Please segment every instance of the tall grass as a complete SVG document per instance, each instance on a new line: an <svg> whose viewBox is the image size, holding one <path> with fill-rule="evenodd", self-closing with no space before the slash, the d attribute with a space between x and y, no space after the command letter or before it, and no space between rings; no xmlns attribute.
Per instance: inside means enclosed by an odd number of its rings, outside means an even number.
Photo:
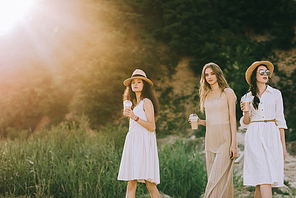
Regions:
<svg viewBox="0 0 296 198"><path fill-rule="evenodd" d="M64 123L49 130L46 130L29 137L28 132L24 131L12 141L6 140L0 141L0 196L56 197L94 197L111 198L124 197L126 190L126 182L116 180L119 168L125 135L128 130L127 127L110 125L101 129L100 131L93 131L89 129L87 120L83 120L79 123ZM198 197L204 189L205 185L206 175L204 168L204 163L196 152L195 147L188 147L184 142L179 142L172 146L166 146L159 151L161 182L158 186L159 190L173 197ZM148 193L144 185L139 185L136 195Z"/></svg>
<svg viewBox="0 0 296 198"><path fill-rule="evenodd" d="M198 153L196 147L192 146L188 146L184 141L177 141L173 146L166 145L159 153L160 163L161 179L161 183L158 188L165 193L177 197L185 198L198 197L203 193L206 185L207 177L205 167L205 163Z"/></svg>

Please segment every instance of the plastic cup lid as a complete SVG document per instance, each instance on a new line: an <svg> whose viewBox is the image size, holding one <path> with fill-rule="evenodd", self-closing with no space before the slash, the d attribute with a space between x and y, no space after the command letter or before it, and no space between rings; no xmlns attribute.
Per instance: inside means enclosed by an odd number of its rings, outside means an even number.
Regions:
<svg viewBox="0 0 296 198"><path fill-rule="evenodd" d="M124 106L132 106L132 102L130 100L126 100L123 102Z"/></svg>
<svg viewBox="0 0 296 198"><path fill-rule="evenodd" d="M191 113L190 118L198 118L197 114L192 114Z"/></svg>

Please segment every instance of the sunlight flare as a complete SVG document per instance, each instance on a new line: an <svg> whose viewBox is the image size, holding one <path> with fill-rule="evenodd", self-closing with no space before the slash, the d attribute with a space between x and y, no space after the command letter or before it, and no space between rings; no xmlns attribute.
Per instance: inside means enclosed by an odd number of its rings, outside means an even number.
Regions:
<svg viewBox="0 0 296 198"><path fill-rule="evenodd" d="M10 28L27 12L32 5L33 4L33 0L0 0L0 31L4 31L9 29Z"/></svg>

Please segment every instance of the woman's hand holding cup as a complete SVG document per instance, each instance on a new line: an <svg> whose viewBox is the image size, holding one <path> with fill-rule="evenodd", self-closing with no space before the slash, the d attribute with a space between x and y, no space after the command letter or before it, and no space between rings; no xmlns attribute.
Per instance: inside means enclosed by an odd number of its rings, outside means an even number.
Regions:
<svg viewBox="0 0 296 198"><path fill-rule="evenodd" d="M249 103L247 102L242 102L241 100L240 104L241 110L244 112L248 112L249 110Z"/></svg>
<svg viewBox="0 0 296 198"><path fill-rule="evenodd" d="M127 118L128 117L132 119L135 119L136 116L135 116L134 112L130 109L126 109L124 110L124 114Z"/></svg>
<svg viewBox="0 0 296 198"><path fill-rule="evenodd" d="M124 116L130 117L131 111L132 102L129 100L125 100L123 103L124 108L123 113Z"/></svg>
<svg viewBox="0 0 296 198"><path fill-rule="evenodd" d="M250 108L250 102L247 97L246 95L244 96L243 96L241 101L240 104L241 110L244 112L249 112Z"/></svg>

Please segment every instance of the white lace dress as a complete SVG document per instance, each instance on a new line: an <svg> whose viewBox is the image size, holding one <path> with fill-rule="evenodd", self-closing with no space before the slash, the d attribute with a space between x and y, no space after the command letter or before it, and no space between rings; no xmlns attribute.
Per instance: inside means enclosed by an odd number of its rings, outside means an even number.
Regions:
<svg viewBox="0 0 296 198"><path fill-rule="evenodd" d="M118 176L118 180L122 180L126 181L131 180L137 180L144 183L146 180L153 183L158 184L160 183L159 167L159 163L157 147L156 137L154 132L150 132L145 128L138 123L131 119L130 120L129 127L129 131L127 134L123 151L119 172ZM140 101L137 106L133 110L134 114L143 120L147 121L146 115L143 109L143 101L150 99L145 99Z"/></svg>

